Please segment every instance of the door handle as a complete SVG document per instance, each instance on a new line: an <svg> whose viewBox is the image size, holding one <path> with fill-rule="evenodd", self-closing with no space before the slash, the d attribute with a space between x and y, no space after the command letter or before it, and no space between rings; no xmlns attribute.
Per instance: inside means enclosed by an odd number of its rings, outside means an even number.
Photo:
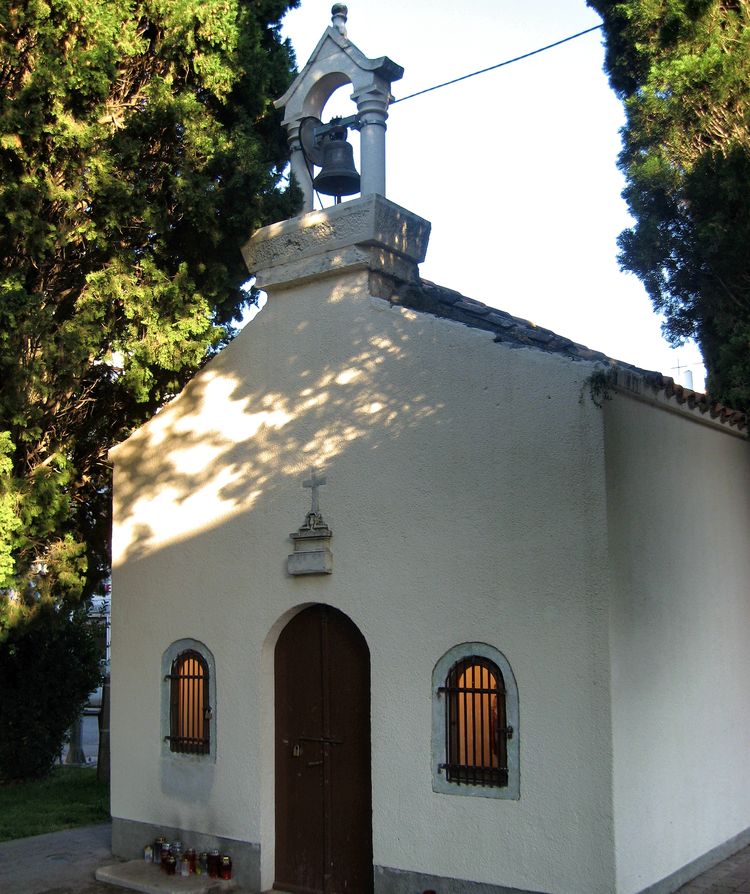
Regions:
<svg viewBox="0 0 750 894"><path fill-rule="evenodd" d="M307 767L312 767L319 766L323 765L323 760L317 760L319 761L315 761L307 762Z"/></svg>

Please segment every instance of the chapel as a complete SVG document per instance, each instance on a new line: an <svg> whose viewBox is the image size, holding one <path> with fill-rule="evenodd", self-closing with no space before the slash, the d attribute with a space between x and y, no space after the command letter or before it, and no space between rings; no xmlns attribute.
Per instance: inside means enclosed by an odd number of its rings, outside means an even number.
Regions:
<svg viewBox="0 0 750 894"><path fill-rule="evenodd" d="M111 453L114 470L111 702L113 851L123 859L142 858L144 845L161 835L232 853L235 878L247 891L327 894L666 894L750 841L750 648L750 458L746 419L663 376L619 361L419 277L431 224L386 198L386 127L392 86L403 70L387 57L368 58L347 37L346 8L338 4L317 47L278 106L283 109L295 178L305 196L302 214L249 234L242 254L268 304L237 338L202 369L177 398ZM341 85L351 84L352 116L324 122L325 103ZM315 189L339 197L325 210L312 210ZM354 164L346 133L360 130L360 164Z"/></svg>

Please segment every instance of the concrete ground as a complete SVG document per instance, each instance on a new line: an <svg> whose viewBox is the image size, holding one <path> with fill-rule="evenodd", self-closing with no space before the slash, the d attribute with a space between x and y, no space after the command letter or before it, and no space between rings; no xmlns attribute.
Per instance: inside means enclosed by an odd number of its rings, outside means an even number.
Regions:
<svg viewBox="0 0 750 894"><path fill-rule="evenodd" d="M731 857L725 860L679 889L679 894L750 894L750 845Z"/></svg>
<svg viewBox="0 0 750 894"><path fill-rule="evenodd" d="M110 825L104 824L0 843L0 893L5 894L115 894L123 889L94 881L94 873L97 868L112 863ZM750 894L750 845L679 889L679 894Z"/></svg>
<svg viewBox="0 0 750 894"><path fill-rule="evenodd" d="M125 890L95 879L96 869L117 863L111 852L111 824L103 824L26 838L0 843L0 894L116 894ZM173 879L159 875L136 890L158 892L169 890L180 890L182 882L198 882L195 878L189 880ZM231 883L210 881L209 885L223 892ZM234 888L232 894L250 894L239 888Z"/></svg>
<svg viewBox="0 0 750 894"><path fill-rule="evenodd" d="M113 894L114 888L94 881L94 872L98 867L112 862L111 847L111 828L109 823L42 835L0 843L0 893L5 894Z"/></svg>

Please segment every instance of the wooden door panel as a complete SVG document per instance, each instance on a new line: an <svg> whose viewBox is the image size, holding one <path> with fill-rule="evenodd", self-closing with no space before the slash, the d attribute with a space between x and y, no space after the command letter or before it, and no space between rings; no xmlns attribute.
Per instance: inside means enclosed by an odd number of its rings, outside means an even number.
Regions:
<svg viewBox="0 0 750 894"><path fill-rule="evenodd" d="M346 616L337 614L328 618L329 642L336 645L330 649L330 727L333 736L341 740L343 744L331 746L331 806L337 821L331 825L332 877L334 884L330 894L355 894L372 891L371 773L370 734L370 682L369 651L360 633ZM353 859L353 855L360 855L360 859ZM363 651L367 660L361 660Z"/></svg>
<svg viewBox="0 0 750 894"><path fill-rule="evenodd" d="M276 706L276 885L294 891L315 894L322 891L324 870L323 859L324 797L322 772L310 772L305 765L313 756L312 743L300 743L301 736L318 737L322 736L322 656L319 637L308 635L307 626L288 625L280 636L275 653ZM319 759L319 747L313 759Z"/></svg>
<svg viewBox="0 0 750 894"><path fill-rule="evenodd" d="M370 679L368 646L354 624L341 612L326 606L314 606L296 615L282 632L275 651L276 706L276 887L303 894L369 894L373 891L370 759Z"/></svg>

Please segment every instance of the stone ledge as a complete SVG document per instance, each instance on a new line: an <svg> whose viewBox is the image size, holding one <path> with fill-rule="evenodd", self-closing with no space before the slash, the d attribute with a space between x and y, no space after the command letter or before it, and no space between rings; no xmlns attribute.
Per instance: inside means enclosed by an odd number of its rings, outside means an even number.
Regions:
<svg viewBox="0 0 750 894"><path fill-rule="evenodd" d="M238 889L236 880L221 880L202 875L185 877L166 875L158 865L141 860L134 860L101 867L94 872L97 881L144 894L218 894Z"/></svg>
<svg viewBox="0 0 750 894"><path fill-rule="evenodd" d="M115 859L143 862L144 845L153 842L157 836L165 836L171 841L178 840L200 852L207 852L215 848L222 853L230 854L233 862L233 877L242 890L257 892L260 888L260 845L249 842L208 834L191 829L161 824L155 824L113 817L112 822L112 852Z"/></svg>
<svg viewBox="0 0 750 894"><path fill-rule="evenodd" d="M364 268L397 276L407 281L417 281L418 265L425 258L430 230L429 222L378 195L369 195L362 198L271 225L256 231L241 250L249 272L256 276L256 285L260 288L312 278L349 267Z"/></svg>
<svg viewBox="0 0 750 894"><path fill-rule="evenodd" d="M545 894L540 891L532 891L490 883L477 882L434 875L416 871L403 870L375 865L374 870L374 894L412 894L428 890L434 890L444 894Z"/></svg>

